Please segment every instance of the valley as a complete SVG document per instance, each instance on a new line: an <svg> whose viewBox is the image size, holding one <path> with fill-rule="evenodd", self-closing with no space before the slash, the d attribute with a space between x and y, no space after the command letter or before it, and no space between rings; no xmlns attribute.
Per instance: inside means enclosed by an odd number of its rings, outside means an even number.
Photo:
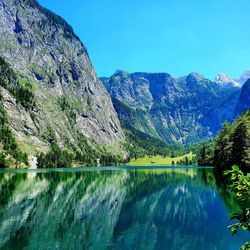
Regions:
<svg viewBox="0 0 250 250"><path fill-rule="evenodd" d="M225 121L231 123L240 115L250 108L250 74L248 70L236 79L220 72L213 81L197 73L191 73L185 76L174 77L167 73L147 73L143 72L129 73L118 69L111 77L102 77L98 78L86 48L71 26L61 17L44 8L37 1L5 0L0 3L0 28L2 32L0 38L0 91L1 95L0 106L2 111L0 135L0 168L28 168L29 159L37 159L37 168L60 168L73 166L105 166L126 164L135 165L165 165L190 163L190 151L198 157L192 157L192 164L197 164L201 145L214 139Z"/></svg>

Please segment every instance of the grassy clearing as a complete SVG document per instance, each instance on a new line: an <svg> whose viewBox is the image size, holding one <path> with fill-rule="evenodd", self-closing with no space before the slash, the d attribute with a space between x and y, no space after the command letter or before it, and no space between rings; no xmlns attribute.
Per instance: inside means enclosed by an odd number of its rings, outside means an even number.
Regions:
<svg viewBox="0 0 250 250"><path fill-rule="evenodd" d="M131 161L127 164L125 165L132 166L157 166L172 165L172 161L176 162L181 160L184 159L186 158L184 157L188 157L188 159L193 159L191 158L195 156L193 153L191 153L178 157L172 158L168 156L169 157L155 156L152 157L146 156L143 158L138 158L137 160L133 160Z"/></svg>

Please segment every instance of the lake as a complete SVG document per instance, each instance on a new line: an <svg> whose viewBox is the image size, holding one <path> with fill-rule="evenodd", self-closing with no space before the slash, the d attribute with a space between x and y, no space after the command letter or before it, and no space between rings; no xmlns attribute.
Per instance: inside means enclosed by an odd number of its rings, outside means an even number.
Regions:
<svg viewBox="0 0 250 250"><path fill-rule="evenodd" d="M40 249L95 249L99 250L108 249L171 249L206 250L236 250L250 239L250 233L241 231L233 237L227 226L233 223L230 219L229 214L240 209L232 195L215 174L212 168L174 168L169 167L151 168L123 168L100 168L53 170L29 171L0 171L0 249Z"/></svg>

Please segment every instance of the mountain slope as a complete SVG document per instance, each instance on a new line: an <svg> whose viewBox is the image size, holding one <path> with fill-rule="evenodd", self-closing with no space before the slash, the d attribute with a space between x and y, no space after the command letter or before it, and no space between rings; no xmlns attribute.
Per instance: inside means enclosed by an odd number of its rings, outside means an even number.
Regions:
<svg viewBox="0 0 250 250"><path fill-rule="evenodd" d="M135 73L131 74L119 70L109 78L100 78L103 83L110 94L115 101L114 106L121 121L127 121L132 126L138 130L163 141L167 143L176 144L190 144L214 136L225 120L232 121L235 116L235 111L239 101L241 88L232 84L222 84L218 82L213 82L196 73L192 73L185 77L175 78L166 73ZM121 107L125 105L130 111L125 112ZM246 103L249 107L250 103Z"/></svg>
<svg viewBox="0 0 250 250"><path fill-rule="evenodd" d="M79 148L78 141L79 134L87 137L89 142L114 146L125 139L117 116L108 93L99 82L85 47L74 33L72 28L60 17L42 7L34 0L1 0L0 5L0 56L3 60L16 74L16 81L9 84L18 85L31 91L36 104L26 108L6 86L1 86L2 101L8 116L9 123L15 134L19 143L24 150L32 154L42 151L47 151L50 144L50 134L54 135L55 139L59 145ZM4 68L0 68L1 73Z"/></svg>
<svg viewBox="0 0 250 250"><path fill-rule="evenodd" d="M236 116L243 113L243 112L249 108L250 104L250 79L248 79L244 84L242 87L240 94L239 101L236 108L235 114Z"/></svg>

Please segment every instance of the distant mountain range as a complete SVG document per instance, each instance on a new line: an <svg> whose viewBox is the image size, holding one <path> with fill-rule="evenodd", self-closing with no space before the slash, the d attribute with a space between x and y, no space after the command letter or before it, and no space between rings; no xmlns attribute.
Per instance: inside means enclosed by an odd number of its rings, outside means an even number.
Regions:
<svg viewBox="0 0 250 250"><path fill-rule="evenodd" d="M221 72L216 76L214 81L218 83L228 85L228 86L241 87L250 77L250 71L246 71L238 78L232 78L228 75L224 73Z"/></svg>
<svg viewBox="0 0 250 250"><path fill-rule="evenodd" d="M224 121L232 122L236 117L250 107L250 102L249 98L250 94L250 71L245 72L241 77L234 79L223 73L219 73L213 82L197 73L192 73L187 76L176 78L166 73L130 73L118 70L110 77L102 77L101 80L113 99L113 103L120 120L123 127L132 127L144 133L170 144L191 144L203 140L214 137Z"/></svg>

